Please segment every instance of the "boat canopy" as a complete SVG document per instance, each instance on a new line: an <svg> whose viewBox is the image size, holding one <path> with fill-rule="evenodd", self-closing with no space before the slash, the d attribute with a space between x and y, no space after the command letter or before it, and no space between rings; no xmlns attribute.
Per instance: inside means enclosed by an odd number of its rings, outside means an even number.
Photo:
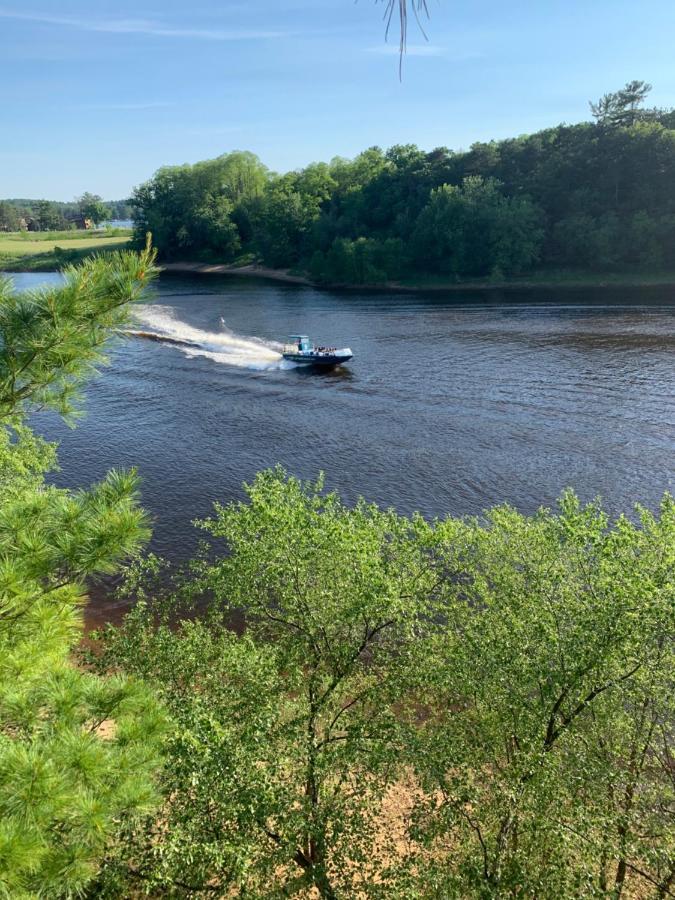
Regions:
<svg viewBox="0 0 675 900"><path fill-rule="evenodd" d="M302 352L310 352L312 349L312 345L308 336L306 335L289 335L289 339L293 341L297 342L298 349Z"/></svg>

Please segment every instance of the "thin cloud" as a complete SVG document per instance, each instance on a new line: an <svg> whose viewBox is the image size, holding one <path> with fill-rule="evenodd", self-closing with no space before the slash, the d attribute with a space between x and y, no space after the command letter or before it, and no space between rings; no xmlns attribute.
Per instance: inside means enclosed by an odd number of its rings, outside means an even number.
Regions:
<svg viewBox="0 0 675 900"><path fill-rule="evenodd" d="M26 13L0 7L0 18L71 28L84 31L114 34L137 34L157 37L215 41L231 41L269 39L287 37L287 32L262 30L212 29L186 28L170 26L153 20L133 19L88 20L76 18L70 18L39 13Z"/></svg>

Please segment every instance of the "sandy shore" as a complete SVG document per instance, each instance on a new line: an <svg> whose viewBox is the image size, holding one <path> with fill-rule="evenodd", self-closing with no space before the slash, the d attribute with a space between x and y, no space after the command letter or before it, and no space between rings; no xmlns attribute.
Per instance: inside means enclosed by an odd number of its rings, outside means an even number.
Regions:
<svg viewBox="0 0 675 900"><path fill-rule="evenodd" d="M304 276L292 274L287 270L270 268L258 265L235 266L224 264L179 262L162 264L160 270L172 273L230 275L269 279L280 282L303 285L323 289L376 292L381 291L410 293L486 291L507 291L571 289L667 287L671 289L675 288L675 274L671 273L650 277L631 275L599 277L575 277L546 280L518 280L498 282L483 281L446 282L426 284L403 284L395 282L362 285L317 283Z"/></svg>
<svg viewBox="0 0 675 900"><path fill-rule="evenodd" d="M312 285L311 281L305 277L291 274L286 270L273 269L255 265L237 266L222 264L188 263L167 263L161 265L162 271L181 273L230 275L256 277L297 284Z"/></svg>
<svg viewBox="0 0 675 900"><path fill-rule="evenodd" d="M465 290L469 287L485 288L490 287L494 289L495 285L482 285L454 284L429 287L412 285L404 285L393 282L359 285L360 284L321 283L315 282L304 276L291 274L288 270L270 268L257 265L235 266L224 264L214 264L179 262L160 264L161 270L171 273L230 275L263 278L286 283L299 284L316 288L353 291L394 291L403 292Z"/></svg>

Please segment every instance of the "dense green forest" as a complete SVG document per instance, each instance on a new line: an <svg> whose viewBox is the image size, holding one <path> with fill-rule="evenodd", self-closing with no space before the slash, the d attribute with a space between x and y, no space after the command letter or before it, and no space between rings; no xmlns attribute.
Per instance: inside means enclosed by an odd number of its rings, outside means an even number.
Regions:
<svg viewBox="0 0 675 900"><path fill-rule="evenodd" d="M594 121L573 125L561 125L531 135L495 142L474 144L468 152L454 152L443 147L427 152L412 145L367 149L352 161L339 158L280 175L269 171L254 154L239 151L196 164L162 168L133 195L138 242L150 231L163 259L228 262L248 256L270 266L303 270L319 281L338 283L372 283L434 274L452 280L475 277L499 279L543 268L602 272L675 268L675 113L643 107L650 85L633 82L591 105Z"/></svg>
<svg viewBox="0 0 675 900"><path fill-rule="evenodd" d="M197 523L205 538L196 557L177 570L143 551L151 525L139 504L137 473L113 472L88 489L70 491L50 485L47 474L57 466L57 449L33 432L44 409L73 420L81 391L155 275L154 254L147 250L92 259L66 271L64 284L22 294L0 281L0 895L9 898L280 898L538 898L667 898L675 887L674 771L675 502L667 495L656 512L638 508L612 522L597 502L583 506L570 490L555 508L528 517L505 505L474 519L406 517L363 501L348 507L319 481L304 483L277 468L258 474L240 502L216 506L210 519ZM77 654L89 580L115 572L134 607L121 626L109 626Z"/></svg>

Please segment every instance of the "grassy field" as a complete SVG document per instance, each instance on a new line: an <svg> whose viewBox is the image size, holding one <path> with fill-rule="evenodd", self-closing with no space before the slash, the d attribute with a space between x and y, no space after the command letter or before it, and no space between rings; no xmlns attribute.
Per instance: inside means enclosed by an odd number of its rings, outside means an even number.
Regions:
<svg viewBox="0 0 675 900"><path fill-rule="evenodd" d="M45 271L58 269L68 264L78 262L92 254L124 249L130 241L131 232L120 229L110 232L93 233L88 231L0 233L0 271Z"/></svg>

